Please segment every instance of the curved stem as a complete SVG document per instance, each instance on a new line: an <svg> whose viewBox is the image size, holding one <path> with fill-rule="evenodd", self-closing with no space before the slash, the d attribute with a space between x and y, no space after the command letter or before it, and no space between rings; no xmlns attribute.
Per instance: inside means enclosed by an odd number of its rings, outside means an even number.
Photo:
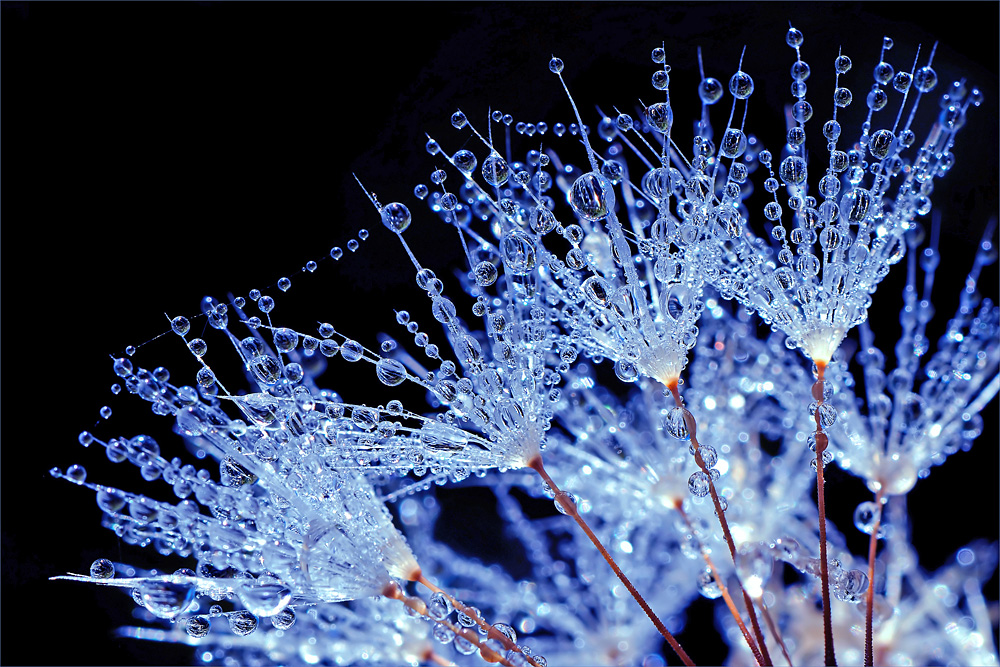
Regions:
<svg viewBox="0 0 1000 667"><path fill-rule="evenodd" d="M694 667L694 663L677 640L670 632L649 606L617 564L586 522L580 515L575 503L568 496L565 492L561 491L545 470L540 455L536 455L528 462L528 466L535 470L556 494L556 499L564 509L567 515L574 519L602 555L612 569L661 634L684 664L690 667Z"/></svg>
<svg viewBox="0 0 1000 667"><path fill-rule="evenodd" d="M705 463L700 451L700 447L697 437L697 426L693 416L688 410L684 409L684 419L690 436L695 459L699 467L709 478L709 489L722 530L735 567L736 563L736 547L723 509L715 486L708 468ZM756 615L752 601L741 584L740 586L759 650L754 650L754 644L748 641L751 649L760 665L769 665L773 664L768 652ZM666 385L670 391L678 407L685 408L679 392L677 381L673 381Z"/></svg>

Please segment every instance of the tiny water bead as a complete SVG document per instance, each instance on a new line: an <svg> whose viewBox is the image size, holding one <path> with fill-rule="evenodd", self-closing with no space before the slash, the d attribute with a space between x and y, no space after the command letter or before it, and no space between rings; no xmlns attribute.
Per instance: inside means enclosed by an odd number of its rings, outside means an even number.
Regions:
<svg viewBox="0 0 1000 667"><path fill-rule="evenodd" d="M90 567L90 576L99 579L109 579L114 577L115 573L115 566L110 560L101 558L94 561Z"/></svg>
<svg viewBox="0 0 1000 667"><path fill-rule="evenodd" d="M171 320L171 327L174 333L181 336L186 335L190 329L190 323L188 319L182 316L177 316Z"/></svg>
<svg viewBox="0 0 1000 667"><path fill-rule="evenodd" d="M230 630L236 635L241 636L247 636L253 633L257 629L259 621L258 618L248 611L242 610L227 614L227 619Z"/></svg>
<svg viewBox="0 0 1000 667"><path fill-rule="evenodd" d="M193 616L188 618L185 624L185 632L193 638L199 639L205 637L209 634L211 627L210 619L200 616Z"/></svg>

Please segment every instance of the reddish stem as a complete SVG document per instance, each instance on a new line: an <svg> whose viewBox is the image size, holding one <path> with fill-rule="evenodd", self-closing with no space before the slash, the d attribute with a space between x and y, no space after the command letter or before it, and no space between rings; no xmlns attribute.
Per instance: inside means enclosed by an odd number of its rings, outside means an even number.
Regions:
<svg viewBox="0 0 1000 667"><path fill-rule="evenodd" d="M830 603L826 527L824 465L823 454L828 444L828 438L822 431L820 408L823 404L825 362L817 361L818 377L812 391L813 396L818 404L815 414L816 432L815 436L816 446L817 493L819 521L820 556L823 609L825 662L827 666L837 666L836 660L832 627L832 616Z"/></svg>
<svg viewBox="0 0 1000 667"><path fill-rule="evenodd" d="M699 467L709 478L709 489L731 557L735 567L736 563L736 549L727 520L709 471L700 452L700 447L697 437L697 426L693 416L690 411L684 410L684 417L694 451L695 460ZM755 649L753 642L747 641L759 665L769 665L773 664L768 652L756 615L752 601L740 583L741 590L755 636L759 651ZM666 385L672 394L677 406L683 409L683 401L680 395L677 381L672 381Z"/></svg>
<svg viewBox="0 0 1000 667"><path fill-rule="evenodd" d="M873 616L874 594L874 572L877 542L878 532L879 532L882 512L882 501L884 485L881 485L874 500L877 507L877 514L869 542L868 561L868 588L866 596L866 631L865 654L865 666L870 667L874 666L873 645Z"/></svg>
<svg viewBox="0 0 1000 667"><path fill-rule="evenodd" d="M598 550L615 573L661 634L684 664L690 667L694 667L694 663L676 639L669 631L649 606L617 564L586 522L580 515L575 503L565 492L560 489L546 472L540 455L536 455L528 462L528 466L535 470L555 493L556 500L568 515L575 520Z"/></svg>
<svg viewBox="0 0 1000 667"><path fill-rule="evenodd" d="M499 663L507 667L514 667L505 657L484 644L471 629L458 627L446 619L442 620L435 619L428 614L426 604L419 598L406 595L398 584L391 582L382 589L382 595L388 598L398 600L418 614L426 617L436 623L444 626L455 635L464 638L479 649L481 657L488 663Z"/></svg>
<svg viewBox="0 0 1000 667"><path fill-rule="evenodd" d="M747 644L753 654L758 665L764 665L763 659L754 640L750 635L731 597L710 556L704 550L700 550L704 559L721 591L724 600L730 612L742 633ZM689 529L693 531L693 526L689 518L684 511L681 501L677 501L674 506L685 522Z"/></svg>
<svg viewBox="0 0 1000 667"><path fill-rule="evenodd" d="M524 654L519 646L484 620L472 609L443 590L423 575L419 568L408 577L412 581L419 582L432 591L444 595L455 609L469 617L486 633L487 639L495 639L501 642L506 650ZM534 667L538 667L537 663L529 656L525 656Z"/></svg>
<svg viewBox="0 0 1000 667"><path fill-rule="evenodd" d="M766 622L770 630L781 648L784 658L788 662L789 667L793 667L791 659L786 646L776 624L773 620L766 606L761 599L761 608Z"/></svg>

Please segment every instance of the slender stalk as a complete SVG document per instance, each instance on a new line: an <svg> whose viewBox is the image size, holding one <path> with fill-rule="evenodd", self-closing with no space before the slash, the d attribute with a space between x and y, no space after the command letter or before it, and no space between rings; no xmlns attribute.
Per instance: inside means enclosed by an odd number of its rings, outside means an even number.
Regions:
<svg viewBox="0 0 1000 667"><path fill-rule="evenodd" d="M779 645L782 651L783 656L788 663L789 667L793 667L793 664L782 636L776 624L772 618L766 605L761 598L760 602L762 613L769 628Z"/></svg>
<svg viewBox="0 0 1000 667"><path fill-rule="evenodd" d="M690 667L694 667L694 663L677 640L669 631L620 568L586 522L580 515L575 503L567 494L558 487L545 470L540 455L533 457L527 465L536 471L555 493L556 499L570 517L574 519L602 555L606 561L646 614L657 629L684 664Z"/></svg>
<svg viewBox="0 0 1000 667"><path fill-rule="evenodd" d="M722 530L734 564L736 566L736 547L723 509L709 471L700 452L700 447L697 437L697 426L693 416L690 411L684 410L684 417L694 451L695 460L699 467L710 478L709 489ZM768 652L752 602L741 583L740 587L760 652L754 651L759 664L768 666L773 664ZM667 385L678 407L684 408L683 400L680 395L677 382L673 381Z"/></svg>
<svg viewBox="0 0 1000 667"><path fill-rule="evenodd" d="M826 529L824 465L823 454L828 444L828 437L822 432L821 415L819 408L823 405L825 362L817 361L818 377L812 389L813 398L819 403L815 414L816 432L815 436L816 446L817 495L819 518L820 557L823 610L825 665L834 667L837 665L834 646L830 597Z"/></svg>
<svg viewBox="0 0 1000 667"><path fill-rule="evenodd" d="M508 652L512 650L524 654L519 646L480 617L474 610L452 596L425 577L420 569L409 576L410 580L418 582L433 592L442 594L452 605L456 609L470 618L486 633L487 639L497 639ZM537 663L529 656L525 656L534 667L538 667Z"/></svg>
<svg viewBox="0 0 1000 667"><path fill-rule="evenodd" d="M703 557L721 591L723 599L741 631L758 665L764 665L763 658L756 643L749 633L736 606L729 593L710 556L704 550L700 550ZM689 518L684 511L681 502L677 501L674 506L693 533L693 527Z"/></svg>
<svg viewBox="0 0 1000 667"><path fill-rule="evenodd" d="M416 613L444 626L458 637L461 637L473 644L479 649L481 657L486 661L492 663L499 663L507 667L514 667L506 658L480 641L476 633L470 629L458 627L446 619L442 620L435 619L428 614L426 604L420 598L406 595L398 584L391 582L382 590L382 595L388 598L398 600Z"/></svg>
<svg viewBox="0 0 1000 667"><path fill-rule="evenodd" d="M878 509L869 542L868 561L868 589L866 595L866 630L865 653L865 667L873 667L874 662L873 647L873 616L874 594L874 574L877 540L881 521L882 509L883 485L879 489L875 498L875 503Z"/></svg>

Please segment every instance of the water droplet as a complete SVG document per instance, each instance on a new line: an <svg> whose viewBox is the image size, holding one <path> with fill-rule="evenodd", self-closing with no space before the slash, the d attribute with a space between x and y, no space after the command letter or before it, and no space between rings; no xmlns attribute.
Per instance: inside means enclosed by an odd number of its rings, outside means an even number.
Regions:
<svg viewBox="0 0 1000 667"><path fill-rule="evenodd" d="M610 183L600 175L591 172L583 175L575 181L568 196L569 201L575 212L581 217L594 222L602 219L607 216L614 203L614 196L612 192Z"/></svg>
<svg viewBox="0 0 1000 667"><path fill-rule="evenodd" d="M698 470L689 477L688 484L689 490L695 497L704 497L710 495L710 477L705 472Z"/></svg>
<svg viewBox="0 0 1000 667"><path fill-rule="evenodd" d="M228 614L227 618L231 631L238 636L247 636L253 633L258 627L258 618L248 611L241 610Z"/></svg>
<svg viewBox="0 0 1000 667"><path fill-rule="evenodd" d="M100 416L104 419L109 419L112 414L111 408L107 406L103 406L100 410Z"/></svg>
<svg viewBox="0 0 1000 667"><path fill-rule="evenodd" d="M382 358L376 364L376 373L380 381L387 386L397 386L405 381L406 377L406 372L404 367L399 361L389 358Z"/></svg>
<svg viewBox="0 0 1000 667"><path fill-rule="evenodd" d="M427 606L427 611L431 618L440 621L448 617L453 612L453 607L451 603L443 593L439 592L435 592L431 596Z"/></svg>
<svg viewBox="0 0 1000 667"><path fill-rule="evenodd" d="M754 89L754 84L750 75L742 71L739 71L731 77L729 84L729 88L732 95L738 99L747 99L752 93Z"/></svg>
<svg viewBox="0 0 1000 667"><path fill-rule="evenodd" d="M196 376L196 380L201 387L208 388L215 384L216 380L215 373L210 368L204 367L199 370Z"/></svg>
<svg viewBox="0 0 1000 667"><path fill-rule="evenodd" d="M722 591L711 570L706 568L700 572L697 581L700 593L705 597L709 599L716 599L722 596Z"/></svg>
<svg viewBox="0 0 1000 667"><path fill-rule="evenodd" d="M564 64L562 60L556 57L552 57L549 62L549 67L550 71L557 74L562 72L564 68Z"/></svg>
<svg viewBox="0 0 1000 667"><path fill-rule="evenodd" d="M190 324L188 318L181 316L177 316L171 320L171 327L174 333L183 336L187 334L190 329Z"/></svg>
<svg viewBox="0 0 1000 667"><path fill-rule="evenodd" d="M672 127L673 117L673 111L669 104L661 102L649 106L644 110L644 114L649 124L660 133L668 135Z"/></svg>
<svg viewBox="0 0 1000 667"><path fill-rule="evenodd" d="M174 619L186 610L194 598L196 590L193 585L185 583L173 583L161 580L152 580L141 583L137 588L137 594L144 607L157 617L167 619Z"/></svg>
<svg viewBox="0 0 1000 667"><path fill-rule="evenodd" d="M561 495L557 495L554 501L555 508L562 514L568 514L570 507L576 507L577 503L577 499L575 495L569 492L564 491Z"/></svg>
<svg viewBox="0 0 1000 667"><path fill-rule="evenodd" d="M499 187L507 182L509 175L509 168L505 160L499 154L494 152L483 161L482 172L484 180L492 186Z"/></svg>
<svg viewBox="0 0 1000 667"><path fill-rule="evenodd" d="M716 103L722 98L724 91L722 83L718 80L709 76L701 81L698 88L698 94L703 104L712 105Z"/></svg>
<svg viewBox="0 0 1000 667"><path fill-rule="evenodd" d="M534 239L526 233L520 230L514 229L505 233L501 244L501 249L505 267L514 275L523 276L532 272L537 262L536 248Z"/></svg>
<svg viewBox="0 0 1000 667"><path fill-rule="evenodd" d="M287 607L274 615L270 619L272 624L276 629L283 630L288 630L293 626L296 620L296 613L292 607Z"/></svg>
<svg viewBox="0 0 1000 667"><path fill-rule="evenodd" d="M211 625L209 619L201 616L193 616L188 618L185 624L185 630L188 635L194 638L202 638L208 635L210 630Z"/></svg>
<svg viewBox="0 0 1000 667"><path fill-rule="evenodd" d="M356 362L362 358L364 349L359 343L353 340L346 340L341 347L341 354L344 359L349 362Z"/></svg>
<svg viewBox="0 0 1000 667"><path fill-rule="evenodd" d="M290 589L279 583L252 584L238 586L236 592L247 611L256 616L268 617L279 613L286 608L291 600L292 593Z"/></svg>
<svg viewBox="0 0 1000 667"><path fill-rule="evenodd" d="M90 576L94 578L103 579L109 579L114 577L115 573L115 566L110 560L102 558L94 561L93 562L90 567Z"/></svg>
<svg viewBox="0 0 1000 667"><path fill-rule="evenodd" d="M690 440L690 435L685 418L685 416L688 412L685 408L679 407L674 407L669 410L662 420L662 428L673 438L683 441Z"/></svg>

